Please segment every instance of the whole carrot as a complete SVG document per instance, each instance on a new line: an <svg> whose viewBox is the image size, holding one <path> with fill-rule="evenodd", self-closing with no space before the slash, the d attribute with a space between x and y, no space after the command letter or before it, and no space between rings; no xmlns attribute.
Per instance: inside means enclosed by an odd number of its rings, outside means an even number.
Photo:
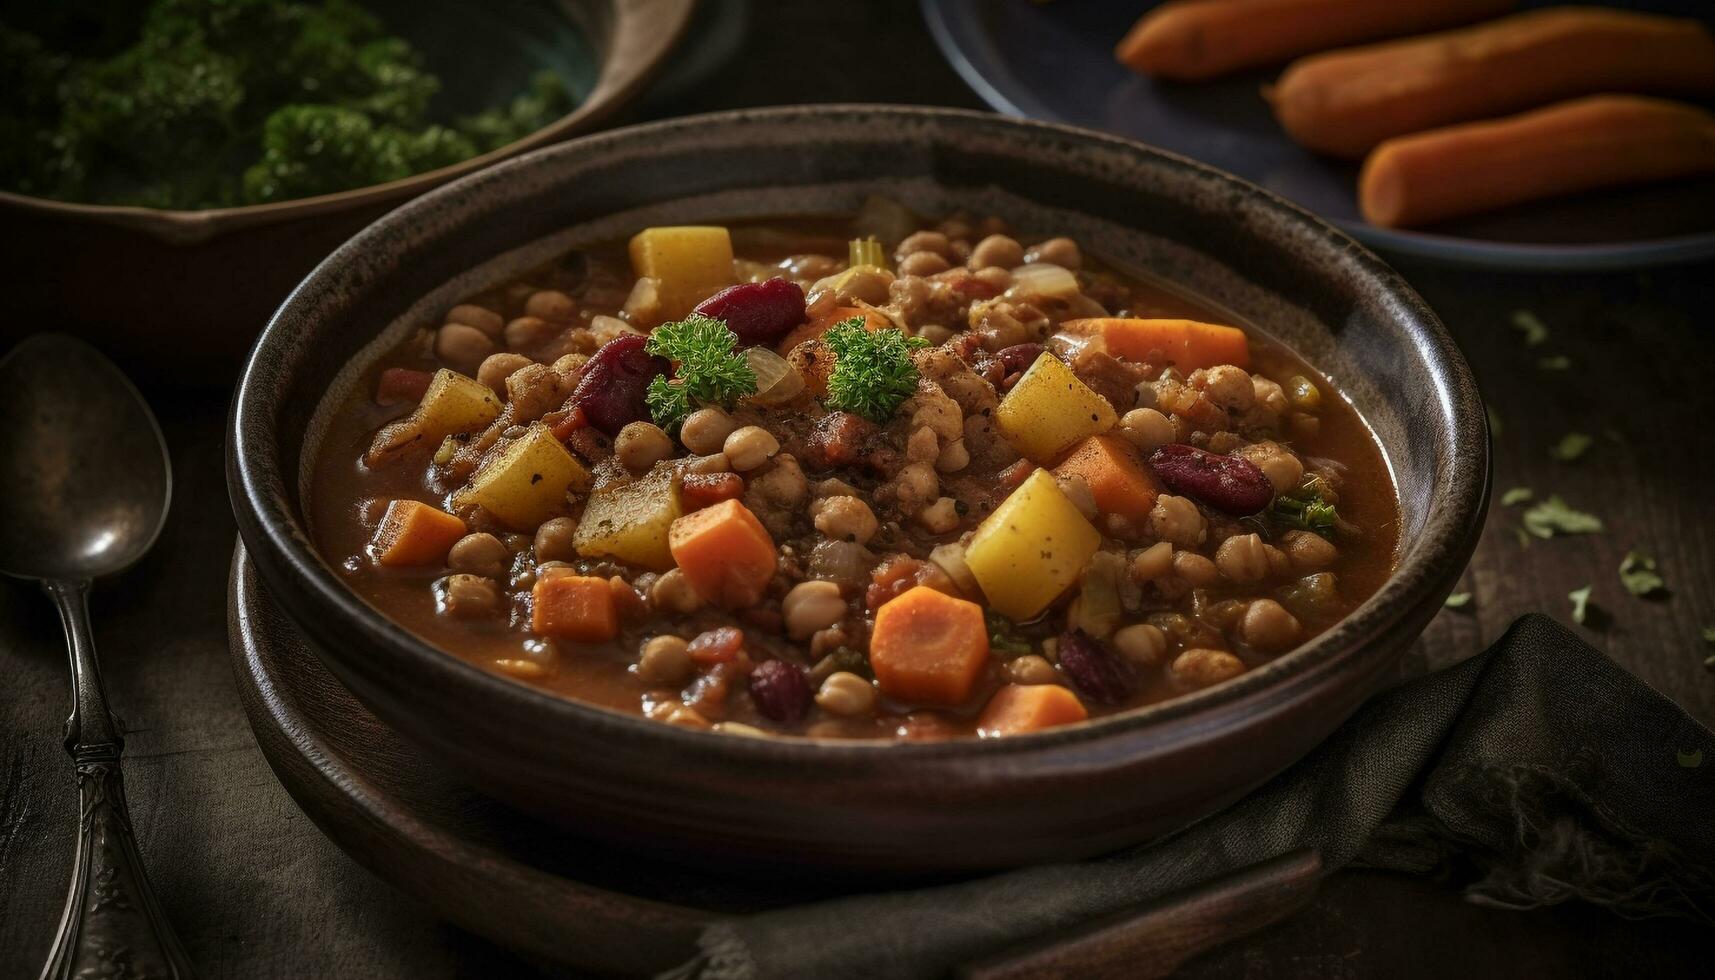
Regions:
<svg viewBox="0 0 1715 980"><path fill-rule="evenodd" d="M1582 95L1604 92L1636 92L1697 97L1715 95L1715 38L1696 20L1573 6L1525 13L1465 29L1312 56L1293 63L1267 93L1278 119L1294 140L1312 150L1355 159L1385 139L1454 123L1496 116Z"/></svg>
<svg viewBox="0 0 1715 980"><path fill-rule="evenodd" d="M1240 70L1276 64L1300 55L1361 42L1437 29L1503 14L1516 6L1516 0L1170 0L1141 17L1116 48L1117 60L1143 74L1176 80L1197 81Z"/></svg>
<svg viewBox="0 0 1715 980"><path fill-rule="evenodd" d="M1715 116L1697 107L1661 99L1623 95L1601 95L1574 100L1503 119L1462 124L1388 140L1371 152L1359 177L1359 204L1366 221L1386 227L1415 226L1528 201L1616 185L1659 180L1715 172Z"/></svg>

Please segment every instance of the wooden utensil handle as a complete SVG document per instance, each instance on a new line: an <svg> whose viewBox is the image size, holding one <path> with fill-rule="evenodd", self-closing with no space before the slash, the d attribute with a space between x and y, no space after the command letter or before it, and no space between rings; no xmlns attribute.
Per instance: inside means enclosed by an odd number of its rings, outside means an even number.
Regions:
<svg viewBox="0 0 1715 980"><path fill-rule="evenodd" d="M44 980L69 980L73 978L124 977L139 980L187 980L194 974L148 883L129 818L120 763L124 742L119 728L107 707L87 618L87 583L50 583L45 587L58 606L66 631L73 675L73 711L67 722L66 746L76 765L80 802L80 826L72 880L52 951L41 975Z"/></svg>
<svg viewBox="0 0 1715 980"><path fill-rule="evenodd" d="M1221 878L1091 922L1071 933L1046 941L1038 940L968 964L955 972L961 980L1045 980L1052 977L1141 979L1167 977L1188 958L1282 919L1306 904L1314 894L1322 867L1318 852L1300 849Z"/></svg>

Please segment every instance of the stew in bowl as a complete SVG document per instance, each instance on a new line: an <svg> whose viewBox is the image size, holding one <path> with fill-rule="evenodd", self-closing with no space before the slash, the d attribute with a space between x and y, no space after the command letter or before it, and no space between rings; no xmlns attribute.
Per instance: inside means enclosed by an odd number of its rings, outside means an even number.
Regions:
<svg viewBox="0 0 1715 980"><path fill-rule="evenodd" d="M481 667L568 697L675 725L739 735L916 740L1029 733L1154 703L1240 676L1316 637L1377 591L1397 564L1400 510L1388 462L1369 427L1331 382L1285 346L1158 277L1101 262L1096 244L965 212L925 220L891 200L872 196L855 215L641 228L629 240L582 248L447 307L374 362L333 412L311 470L308 507L313 540L353 590L414 634Z"/></svg>

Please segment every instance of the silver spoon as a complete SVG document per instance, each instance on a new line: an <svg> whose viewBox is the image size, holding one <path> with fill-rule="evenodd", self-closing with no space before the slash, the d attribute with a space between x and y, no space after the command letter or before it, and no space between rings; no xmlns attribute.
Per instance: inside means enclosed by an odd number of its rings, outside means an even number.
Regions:
<svg viewBox="0 0 1715 980"><path fill-rule="evenodd" d="M84 342L63 335L42 333L22 341L0 361L0 503L0 573L39 581L58 608L68 639L74 699L64 742L77 767L81 820L73 877L44 980L82 976L124 976L130 978L189 978L193 973L149 886L131 828L120 767L123 733L107 706L88 620L87 595L93 579L122 571L142 557L156 540L168 512L171 478L166 446L154 417L134 387L112 362Z"/></svg>

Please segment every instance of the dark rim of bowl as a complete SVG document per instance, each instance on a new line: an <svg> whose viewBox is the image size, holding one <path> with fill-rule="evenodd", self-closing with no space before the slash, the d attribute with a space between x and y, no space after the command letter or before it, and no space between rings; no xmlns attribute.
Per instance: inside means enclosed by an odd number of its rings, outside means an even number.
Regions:
<svg viewBox="0 0 1715 980"><path fill-rule="evenodd" d="M244 543L259 558L259 571L277 558L312 597L308 603L338 618L393 656L523 710L548 713L586 731L657 742L664 751L681 750L742 761L802 762L876 761L880 752L922 761L1027 754L1156 729L1167 743L1221 727L1222 721L1262 711L1296 695L1297 684L1350 663L1429 602L1438 603L1462 571L1487 509L1488 433L1483 405L1468 365L1437 317L1398 274L1342 231L1282 198L1213 167L1127 139L1074 127L953 109L861 104L833 104L719 112L627 127L576 139L514 158L425 194L389 213L334 251L286 298L256 342L241 374L230 414L227 455L229 489ZM1378 591L1326 632L1276 660L1215 686L1129 711L1032 734L999 739L962 737L936 741L735 736L684 729L562 696L495 674L415 636L357 595L317 552L291 499L300 461L276 459L281 447L273 426L289 372L276 364L289 349L292 324L337 267L389 244L389 230L432 215L458 190L506 181L510 174L554 160L661 142L674 135L711 128L777 126L798 120L868 122L880 120L1029 132L1128 152L1157 165L1221 183L1290 224L1312 232L1330 269L1369 283L1390 299L1393 316L1407 329L1426 367L1438 404L1452 416L1442 428L1444 467L1437 480L1422 533L1404 546L1400 563Z"/></svg>

